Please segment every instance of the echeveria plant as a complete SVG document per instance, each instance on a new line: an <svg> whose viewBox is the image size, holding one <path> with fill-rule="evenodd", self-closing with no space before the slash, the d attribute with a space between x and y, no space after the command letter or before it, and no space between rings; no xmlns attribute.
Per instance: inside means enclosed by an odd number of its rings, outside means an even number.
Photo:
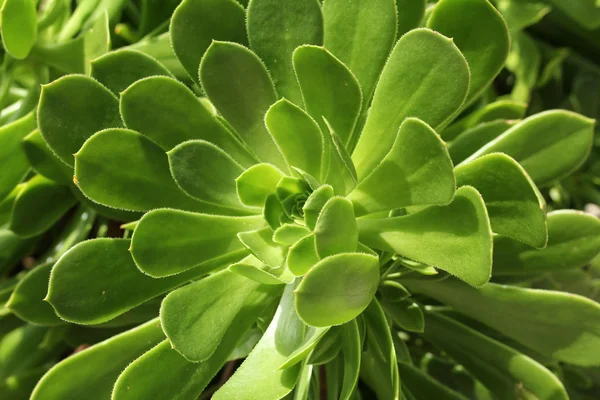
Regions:
<svg viewBox="0 0 600 400"><path fill-rule="evenodd" d="M19 159L22 172L12 174L0 209L13 235L37 236L58 222L78 202L80 211L123 222L121 239L107 233L115 225L107 222L93 231L87 217L75 213L60 251L25 276L11 294L7 307L29 323L57 327L47 341L61 342L63 332L79 325L99 341L113 328L119 333L56 364L38 381L32 400L77 399L321 399L569 399L563 381L600 365L600 305L591 299L563 291L536 288L537 282L553 273L586 268L600 252L600 221L579 211L560 210L547 213L543 191L582 167L594 140L594 120L570 111L555 109L526 116L525 97L533 90L513 68L518 81L510 98L501 98L490 86L504 67L527 68L509 58L511 21L504 5L498 4L510 25L488 0L441 0L426 9L425 1L267 0L183 0L172 13L168 35L153 35L128 48L103 53L81 71L72 71L43 86L36 111L0 129L0 137L16 147L27 134L28 156ZM118 24L122 37L135 41L150 30L142 24L133 38L126 22ZM158 56L169 37L176 57ZM17 210L44 210L45 219ZM31 166L38 174L20 184ZM225 367L222 380L213 379Z"/></svg>

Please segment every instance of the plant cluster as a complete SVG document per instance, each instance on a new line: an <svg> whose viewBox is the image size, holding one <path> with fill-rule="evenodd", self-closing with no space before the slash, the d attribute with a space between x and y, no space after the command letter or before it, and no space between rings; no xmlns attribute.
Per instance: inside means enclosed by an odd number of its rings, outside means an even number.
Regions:
<svg viewBox="0 0 600 400"><path fill-rule="evenodd" d="M0 396L12 399L140 399L319 399L368 400L491 399L592 400L600 393L600 322L599 287L600 221L592 214L567 209L600 202L600 158L594 139L600 101L600 7L595 0L549 1L487 0L249 0L81 0L74 6L68 0L4 0L0 13L4 57L0 75L0 273Z"/></svg>

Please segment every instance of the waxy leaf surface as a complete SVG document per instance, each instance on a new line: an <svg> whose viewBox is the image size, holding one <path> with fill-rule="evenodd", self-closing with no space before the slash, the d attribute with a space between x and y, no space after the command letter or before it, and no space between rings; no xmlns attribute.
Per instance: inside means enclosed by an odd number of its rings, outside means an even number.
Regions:
<svg viewBox="0 0 600 400"><path fill-rule="evenodd" d="M254 207L260 207L264 206L268 196L276 192L277 185L284 175L279 169L269 164L262 163L253 166L244 171L235 181L236 185L237 194L242 204Z"/></svg>
<svg viewBox="0 0 600 400"><path fill-rule="evenodd" d="M33 0L4 0L0 12L0 22L3 46L5 50L13 57L20 60L27 57L36 42L38 32L36 2Z"/></svg>
<svg viewBox="0 0 600 400"><path fill-rule="evenodd" d="M0 200L4 199L25 176L29 169L28 161L24 152L20 145L23 138L36 128L35 114L31 113L26 116L9 124L5 125L0 128L0 163L4 166L2 174L0 174Z"/></svg>
<svg viewBox="0 0 600 400"><path fill-rule="evenodd" d="M355 252L358 245L358 230L352 202L342 197L333 197L324 206L318 218L314 230L315 248L320 259L333 255L341 253Z"/></svg>

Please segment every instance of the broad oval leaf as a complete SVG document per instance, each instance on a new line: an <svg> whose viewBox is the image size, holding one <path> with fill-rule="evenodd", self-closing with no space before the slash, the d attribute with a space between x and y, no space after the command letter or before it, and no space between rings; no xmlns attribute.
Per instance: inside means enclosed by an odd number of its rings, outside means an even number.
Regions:
<svg viewBox="0 0 600 400"><path fill-rule="evenodd" d="M31 113L24 117L4 126L0 127L0 163L4 166L2 174L0 174L0 200L4 199L23 179L29 170L29 164L26 155L21 147L21 142L28 134L34 130L36 126L35 115Z"/></svg>
<svg viewBox="0 0 600 400"><path fill-rule="evenodd" d="M325 258L311 268L295 291L296 299L296 309L301 319L310 326L321 327L344 324L359 315L369 304L373 299L379 283L379 265L378 258L374 256L360 253L342 253Z"/></svg>
<svg viewBox="0 0 600 400"><path fill-rule="evenodd" d="M362 94L360 86L356 78L347 67L324 47L304 45L299 47L294 51L293 58L294 68L300 87L306 110L320 126L322 131L327 131L324 118L330 123L340 137L340 141L346 146L350 145L352 137L362 106Z"/></svg>
<svg viewBox="0 0 600 400"><path fill-rule="evenodd" d="M275 194L277 185L284 175L281 171L272 165L262 163L253 166L244 171L235 181L238 196L242 204L253 207L263 207L269 195Z"/></svg>
<svg viewBox="0 0 600 400"><path fill-rule="evenodd" d="M305 226L296 224L292 224L286 223L274 231L273 237L273 241L280 244L287 245L292 245L311 233Z"/></svg>
<svg viewBox="0 0 600 400"><path fill-rule="evenodd" d="M316 252L314 235L309 235L300 240L290 247L288 253L286 262L287 266L294 275L301 276L308 272L314 265L318 263L320 259Z"/></svg>
<svg viewBox="0 0 600 400"><path fill-rule="evenodd" d="M58 183L67 184L71 184L73 173L72 169L57 158L55 154L51 151L38 129L32 132L23 138L22 144L24 152L31 167L39 174Z"/></svg>
<svg viewBox="0 0 600 400"><path fill-rule="evenodd" d="M156 318L144 324L115 336L66 358L47 372L37 384L31 396L31 400L48 400L84 397L91 400L104 400L111 396L115 380L126 366L164 339L159 320ZM99 369L103 373L98 373Z"/></svg>
<svg viewBox="0 0 600 400"><path fill-rule="evenodd" d="M285 163L271 136L266 129L264 122L264 115L271 105L278 99L267 69L258 57L250 50L236 43L214 41L207 50L200 65L200 79L202 86L209 98L216 108L238 133L242 139L256 154L260 161L271 163L281 169L286 169Z"/></svg>
<svg viewBox="0 0 600 400"><path fill-rule="evenodd" d="M96 79L117 96L133 83L143 78L151 76L172 76L170 72L165 67L152 57L136 50L126 49L110 52L96 59L91 62L91 76Z"/></svg>
<svg viewBox="0 0 600 400"><path fill-rule="evenodd" d="M182 272L211 260L233 253L239 254L239 260L247 254L242 244L236 236L238 232L261 228L266 224L261 216L243 217L233 217L203 214L167 209L149 211L142 218L138 224L132 236L131 253L136 264L142 271L154 277L164 277Z"/></svg>
<svg viewBox="0 0 600 400"><path fill-rule="evenodd" d="M353 156L359 178L363 178L378 165L392 147L397 132L402 122L409 117L417 117L435 129L449 121L461 108L469 90L469 69L466 61L452 40L427 29L416 29L403 36L396 44L383 71L373 98L373 102Z"/></svg>
<svg viewBox="0 0 600 400"><path fill-rule="evenodd" d="M170 28L171 43L175 54L190 76L194 81L198 82L198 68L203 55L213 40L219 40L237 42L243 44L247 42L245 27L245 12L243 7L233 0L183 0L171 17Z"/></svg>
<svg viewBox="0 0 600 400"><path fill-rule="evenodd" d="M436 5L428 21L428 27L448 37L452 38L468 62L471 77L469 95L467 99L467 104L475 99L491 82L503 67L508 55L510 40L507 26L501 15L488 0L441 0Z"/></svg>
<svg viewBox="0 0 600 400"><path fill-rule="evenodd" d="M334 192L333 188L329 185L323 185L314 191L307 199L303 208L304 214L305 222L307 226L310 230L314 230L318 218L325 204L334 196Z"/></svg>
<svg viewBox="0 0 600 400"><path fill-rule="evenodd" d="M120 108L123 119L127 127L137 131L147 136L167 151L187 140L200 139L213 143L229 154L242 165L249 166L256 163L256 159L232 133L206 108L195 94L183 84L173 79L166 77L149 77L136 82L125 90L121 95Z"/></svg>
<svg viewBox="0 0 600 400"><path fill-rule="evenodd" d="M261 229L245 232L238 233L237 237L252 254L262 262L272 268L279 269L284 263L287 248L273 241L273 231L269 226Z"/></svg>
<svg viewBox="0 0 600 400"><path fill-rule="evenodd" d="M302 104L302 99L295 76L292 61L292 53L298 46L306 44L322 45L323 39L323 19L320 5L317 0L251 0L248 5L247 18L247 29L250 46L265 63L272 75L275 86L280 95L297 104Z"/></svg>
<svg viewBox="0 0 600 400"><path fill-rule="evenodd" d="M600 356L600 305L590 299L568 293L524 288L490 283L478 289L469 286L455 279L447 279L442 281L401 281L410 291L424 294L454 308L461 313L479 321L508 337L542 354L564 362L582 366L596 365Z"/></svg>
<svg viewBox="0 0 600 400"><path fill-rule="evenodd" d="M398 13L398 28L397 37L399 38L407 32L420 26L425 14L427 4L427 0L396 0L396 5Z"/></svg>
<svg viewBox="0 0 600 400"><path fill-rule="evenodd" d="M168 152L169 166L174 179L177 184L185 193L197 199L211 203L218 204L234 208L243 208L237 195L235 179L245 170L232 157L213 144L199 139L182 143Z"/></svg>
<svg viewBox="0 0 600 400"><path fill-rule="evenodd" d="M67 75L43 87L38 107L38 113L37 118L40 131L48 145L63 162L70 166L74 165L73 155L79 150L87 139L95 133L103 129L122 127L118 100L109 90L93 79L78 75Z"/></svg>
<svg viewBox="0 0 600 400"><path fill-rule="evenodd" d="M408 118L401 125L392 148L377 167L365 177L348 197L352 202L358 215L368 214L380 211L387 211L413 205L446 204L452 200L456 186L452 163L445 144L433 129L423 122L414 118Z"/></svg>
<svg viewBox="0 0 600 400"><path fill-rule="evenodd" d="M319 258L325 258L340 253L347 253L356 251L358 244L358 229L352 202L342 197L332 197L324 206L318 217L314 230L315 246Z"/></svg>
<svg viewBox="0 0 600 400"><path fill-rule="evenodd" d="M503 154L490 154L455 168L456 179L459 186L469 185L474 187L481 193L489 215L492 229L495 233L511 237L537 248L545 247L548 237L546 222L546 204L543 197L522 167L518 163L508 156Z"/></svg>
<svg viewBox="0 0 600 400"><path fill-rule="evenodd" d="M308 114L298 107L284 98L280 100L270 107L265 116L265 123L270 133L273 137L289 166L299 168L311 175L315 177L320 177L321 171L321 163L323 155L323 136L317 123Z"/></svg>
<svg viewBox="0 0 600 400"><path fill-rule="evenodd" d="M38 32L36 2L33 0L5 0L0 11L0 22L2 37L4 48L11 56L19 60L26 58L32 49L37 39Z"/></svg>
<svg viewBox="0 0 600 400"><path fill-rule="evenodd" d="M491 274L492 258L492 233L486 208L480 194L471 187L462 187L456 191L455 199L448 206L432 206L407 216L381 219L358 219L359 241L373 248L395 252L411 259L431 265L448 272L473 286L480 286L488 282Z"/></svg>
<svg viewBox="0 0 600 400"><path fill-rule="evenodd" d="M448 150L454 164L457 165L461 163L488 143L492 141L517 124L519 121L496 120L491 122L483 123L465 131L455 139L450 142Z"/></svg>
<svg viewBox="0 0 600 400"><path fill-rule="evenodd" d="M324 46L337 57L356 75L363 92L363 104L369 104L374 88L395 41L397 28L396 5L394 0L358 1L349 2L344 0L327 0L323 5L324 25Z"/></svg>
<svg viewBox="0 0 600 400"><path fill-rule="evenodd" d="M411 299L404 299L400 301L392 303L383 302L382 307L390 317L392 321L404 330L411 332L423 332L424 328L424 318L423 311L419 305Z"/></svg>
<svg viewBox="0 0 600 400"><path fill-rule="evenodd" d="M493 270L495 276L516 275L527 275L559 272L582 267L591 262L600 252L600 221L594 216L577 211L565 210L548 213L548 240L547 247L541 250L533 249L524 244L503 236L494 237L494 257Z"/></svg>
<svg viewBox="0 0 600 400"><path fill-rule="evenodd" d="M591 149L594 132L594 121L585 117L572 112L561 110L551 110L534 115L522 121L483 147L462 163L465 163L484 155L496 152L503 152L510 156L520 163L537 185L546 185L569 174L578 168L585 160ZM566 145L570 151L564 151Z"/></svg>

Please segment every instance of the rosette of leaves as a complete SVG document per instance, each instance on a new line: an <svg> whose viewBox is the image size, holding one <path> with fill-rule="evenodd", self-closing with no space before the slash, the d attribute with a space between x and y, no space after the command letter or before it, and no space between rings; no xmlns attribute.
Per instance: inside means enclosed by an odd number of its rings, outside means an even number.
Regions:
<svg viewBox="0 0 600 400"><path fill-rule="evenodd" d="M178 81L156 60L139 52L117 51L95 60L90 76L68 75L44 86L38 110L38 127L54 158L72 169L77 187L88 198L104 207L142 213L141 220L125 224L126 238L99 238L80 243L64 254L51 270L46 300L61 319L81 325L105 324L161 298L160 318L107 340L59 363L40 380L31 398L38 400L87 396L100 399L197 398L203 394L218 399L316 399L323 390L330 399L511 398L567 399L560 377L564 364L588 368L600 361L600 306L588 298L558 291L531 289L521 282L548 272L585 267L600 251L600 221L582 213L566 211L547 214L539 188L570 174L584 162L592 143L594 122L573 112L552 110L446 145L443 133L465 122L465 110L473 106L479 122L524 112L520 105L494 104L487 108L477 103L506 61L510 40L504 19L487 0L440 0L419 29L426 4L406 1L349 2L334 0L251 0L246 9L232 0L184 0L171 17L170 34L174 52L194 83L191 88ZM246 358L224 385L210 382L228 361Z"/></svg>

